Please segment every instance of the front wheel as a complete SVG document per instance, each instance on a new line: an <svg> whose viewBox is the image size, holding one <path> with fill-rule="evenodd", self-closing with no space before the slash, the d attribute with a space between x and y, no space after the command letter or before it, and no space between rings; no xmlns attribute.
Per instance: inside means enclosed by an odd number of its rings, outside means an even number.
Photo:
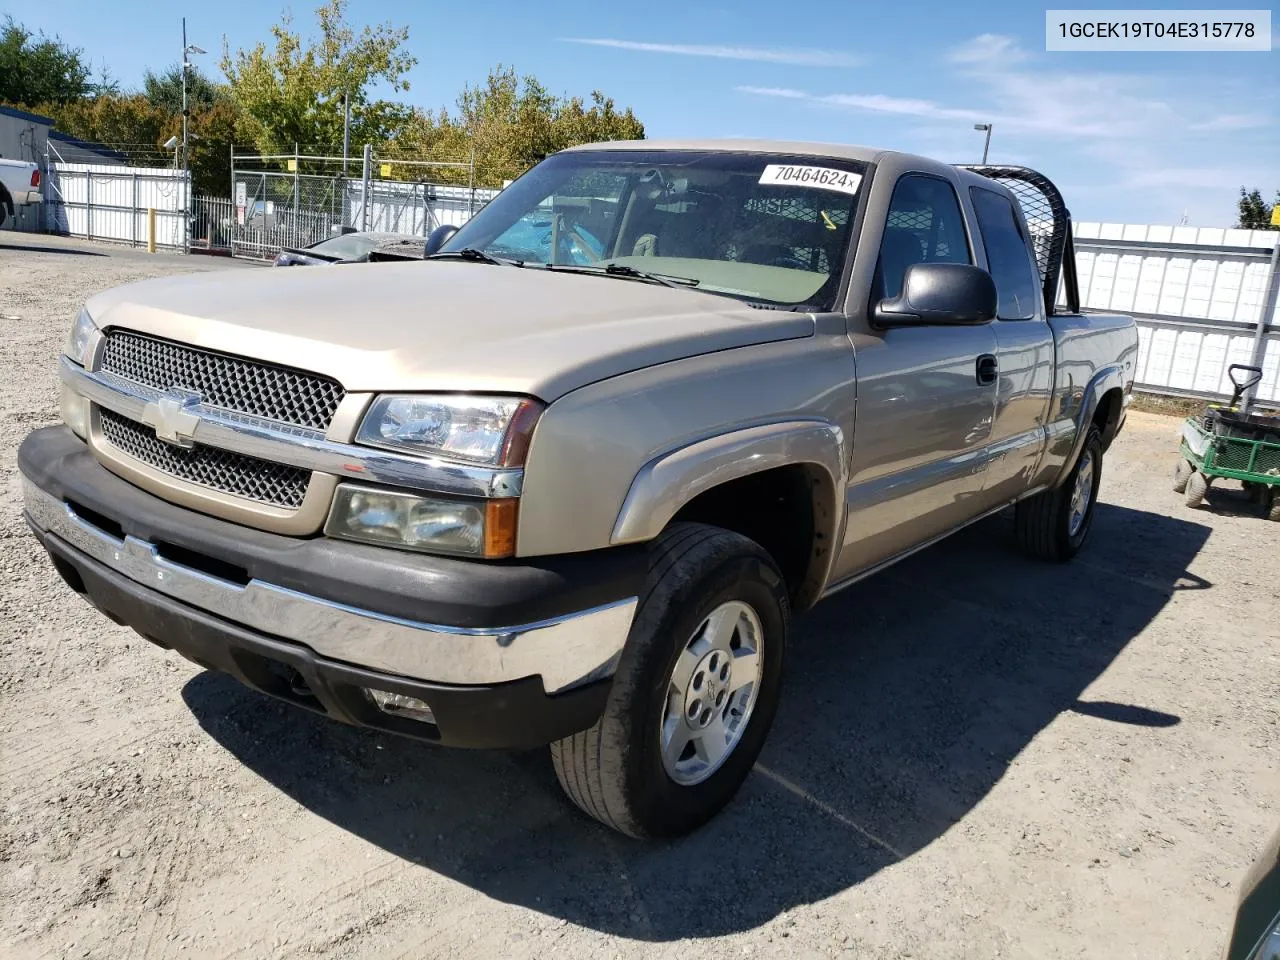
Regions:
<svg viewBox="0 0 1280 960"><path fill-rule="evenodd" d="M1184 501L1188 507L1197 507L1201 505L1209 489L1209 480L1203 473L1196 471L1191 474L1186 485Z"/></svg>
<svg viewBox="0 0 1280 960"><path fill-rule="evenodd" d="M677 522L654 542L645 589L602 717L592 728L552 744L551 754L557 778L570 799L586 813L610 827L633 837L676 836L696 829L729 802L751 770L773 720L779 696L789 617L789 602L783 579L773 559L754 541L720 528Z"/></svg>
<svg viewBox="0 0 1280 960"><path fill-rule="evenodd" d="M1183 494L1185 491L1188 479L1195 469L1190 462L1180 456L1174 467L1172 488L1175 493Z"/></svg>
<svg viewBox="0 0 1280 960"><path fill-rule="evenodd" d="M1075 556L1084 544L1092 524L1100 484L1103 452L1100 431L1091 424L1077 460L1065 482L1056 488L1047 490L1018 502L1015 509L1015 532L1020 545L1030 556L1051 561L1066 561Z"/></svg>

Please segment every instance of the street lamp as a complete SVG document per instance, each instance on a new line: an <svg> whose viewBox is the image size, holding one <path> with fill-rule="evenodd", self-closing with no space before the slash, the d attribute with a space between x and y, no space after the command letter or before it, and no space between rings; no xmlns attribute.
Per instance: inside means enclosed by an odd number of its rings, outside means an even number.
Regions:
<svg viewBox="0 0 1280 960"><path fill-rule="evenodd" d="M992 128L992 123L979 123L974 125L974 129L981 132L985 131L985 139L982 160L983 165L987 165L989 147L991 138Z"/></svg>

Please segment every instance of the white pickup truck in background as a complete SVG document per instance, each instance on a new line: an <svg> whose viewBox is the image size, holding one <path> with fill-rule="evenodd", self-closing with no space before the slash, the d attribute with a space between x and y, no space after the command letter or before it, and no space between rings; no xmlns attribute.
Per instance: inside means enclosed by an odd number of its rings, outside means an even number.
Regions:
<svg viewBox="0 0 1280 960"><path fill-rule="evenodd" d="M42 202L40 170L36 163L0 158L0 226L15 216L16 208L27 204L36 204Z"/></svg>

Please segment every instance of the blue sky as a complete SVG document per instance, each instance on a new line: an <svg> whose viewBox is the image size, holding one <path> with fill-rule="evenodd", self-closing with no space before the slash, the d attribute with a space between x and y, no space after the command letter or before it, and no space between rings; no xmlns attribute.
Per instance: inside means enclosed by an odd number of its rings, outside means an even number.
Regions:
<svg viewBox="0 0 1280 960"><path fill-rule="evenodd" d="M1231 225L1239 185L1259 186L1269 199L1280 186L1280 42L1271 53L1045 53L1044 6L1022 2L822 4L751 0L716 7L658 2L619 4L562 0L551 3L424 4L403 0L352 0L348 17L355 23L386 21L410 26L410 48L418 58L407 99L424 106L450 105L463 84L479 82L499 61L535 75L555 92L586 95L596 87L636 110L651 137L744 136L860 143L915 151L957 162L978 160L983 136L972 129L975 122L994 123L991 161L1030 164L1058 180L1077 219L1119 222ZM127 87L139 84L144 69L173 63L180 56L180 17L187 14L189 39L210 51L202 65L214 75L224 36L233 48L258 42L287 7L304 30L311 30L313 4L242 0L183 5L125 0L16 6L5 0L0 10L79 46Z"/></svg>

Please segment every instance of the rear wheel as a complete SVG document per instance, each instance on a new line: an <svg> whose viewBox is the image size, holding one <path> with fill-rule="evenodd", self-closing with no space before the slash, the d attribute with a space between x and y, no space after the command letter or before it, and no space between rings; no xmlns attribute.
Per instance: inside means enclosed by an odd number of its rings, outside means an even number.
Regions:
<svg viewBox="0 0 1280 960"><path fill-rule="evenodd" d="M754 541L717 527L679 522L655 540L646 586L602 717L592 728L552 744L551 754L557 778L570 799L586 813L622 833L636 837L675 836L698 827L728 803L750 771L771 724L779 696L790 608L783 578L771 557Z"/></svg>
<svg viewBox="0 0 1280 960"><path fill-rule="evenodd" d="M1189 507L1197 507L1201 505L1207 493L1209 486L1209 480L1204 474L1195 470L1190 476L1185 487L1185 504Z"/></svg>
<svg viewBox="0 0 1280 960"><path fill-rule="evenodd" d="M1075 465L1063 484L1018 502L1015 511L1015 533L1023 549L1032 556L1049 561L1066 561L1075 556L1083 545L1091 527L1100 484L1103 452L1100 433L1097 427L1091 425Z"/></svg>

